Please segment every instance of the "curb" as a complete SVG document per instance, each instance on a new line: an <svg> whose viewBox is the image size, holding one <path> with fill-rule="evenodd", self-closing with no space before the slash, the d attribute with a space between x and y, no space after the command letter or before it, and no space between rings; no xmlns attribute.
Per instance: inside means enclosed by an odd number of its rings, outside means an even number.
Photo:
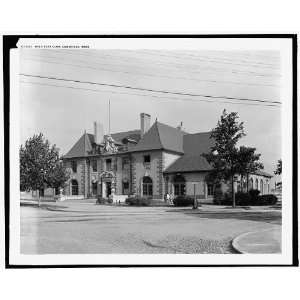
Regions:
<svg viewBox="0 0 300 300"><path fill-rule="evenodd" d="M244 233L239 235L233 239L231 244L235 251L236 251L241 254L255 254L250 252L244 251L242 250L239 245L239 241L246 236L249 235L257 233L265 232L269 231L273 231L275 229L273 228L269 229L268 229L257 231L246 232Z"/></svg>

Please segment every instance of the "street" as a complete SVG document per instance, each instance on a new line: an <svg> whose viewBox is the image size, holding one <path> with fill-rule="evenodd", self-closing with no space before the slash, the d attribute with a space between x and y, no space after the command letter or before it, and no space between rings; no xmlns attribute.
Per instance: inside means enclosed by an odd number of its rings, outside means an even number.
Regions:
<svg viewBox="0 0 300 300"><path fill-rule="evenodd" d="M231 244L232 239L246 232L281 228L281 211L254 209L249 211L239 208L235 210L216 207L211 205L204 206L197 210L191 208L161 207L136 207L96 205L92 203L61 203L57 205L53 203L48 205L44 204L39 208L28 205L21 205L21 253L26 254L95 253L236 253Z"/></svg>

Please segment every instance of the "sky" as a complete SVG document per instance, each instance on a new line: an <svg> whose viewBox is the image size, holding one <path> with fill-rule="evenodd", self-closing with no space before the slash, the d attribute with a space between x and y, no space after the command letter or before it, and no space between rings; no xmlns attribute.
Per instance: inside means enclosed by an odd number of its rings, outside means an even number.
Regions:
<svg viewBox="0 0 300 300"><path fill-rule="evenodd" d="M224 108L229 112L238 112L239 120L244 122L246 136L240 140L240 145L256 147L267 172L273 173L277 161L281 156L281 105L271 102L282 102L280 95L281 72L280 65L280 53L273 51L227 51L201 50L197 51L153 50L148 49L142 50L47 50L20 50L20 57L20 101L21 117L20 121L21 139L20 144L24 143L26 139L41 131L49 141L60 149L60 154L66 154L84 132L93 133L93 122L97 121L103 124L105 133L108 133L108 100L110 103L111 133L136 129L140 127L139 113L143 112L151 114L151 124L156 120L174 127L183 122L184 130L191 133L208 131L215 127ZM31 75L64 79L58 80L35 77ZM138 89L116 87L117 84ZM106 84L107 85L92 84L87 82ZM164 92L155 92L150 90L158 90Z"/></svg>

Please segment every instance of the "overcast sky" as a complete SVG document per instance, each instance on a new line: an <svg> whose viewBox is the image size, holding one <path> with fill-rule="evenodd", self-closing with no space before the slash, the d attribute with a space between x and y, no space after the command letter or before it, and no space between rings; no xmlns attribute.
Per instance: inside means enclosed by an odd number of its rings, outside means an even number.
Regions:
<svg viewBox="0 0 300 300"><path fill-rule="evenodd" d="M232 100L199 96L184 96L90 84L86 83L62 81L32 77L20 76L21 143L36 133L42 132L49 140L60 148L61 154L65 154L86 130L93 134L93 120L102 122L106 134L108 130L108 100L111 100L111 133L140 128L139 113L144 112L151 114L151 122L158 121L176 127L182 120L184 129L191 133L208 131L214 128L223 110L238 112L241 121L243 121L246 135L239 144L257 147L257 152L262 154L261 158L268 172L273 173L277 161L281 156L281 110L279 106L263 106L269 102L245 101L251 99L269 101L281 101L280 96L280 57L278 52L266 51L185 51L129 50L21 50L21 73L68 79L134 87L147 89L213 96L221 96L245 99Z"/></svg>

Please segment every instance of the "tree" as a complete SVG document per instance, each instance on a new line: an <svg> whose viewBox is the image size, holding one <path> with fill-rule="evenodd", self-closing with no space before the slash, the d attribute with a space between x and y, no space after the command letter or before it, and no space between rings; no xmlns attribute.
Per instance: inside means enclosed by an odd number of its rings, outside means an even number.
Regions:
<svg viewBox="0 0 300 300"><path fill-rule="evenodd" d="M282 171L282 159L279 159L277 163L276 170L274 172L275 175L281 175Z"/></svg>
<svg viewBox="0 0 300 300"><path fill-rule="evenodd" d="M39 206L40 204L40 198L39 191L47 187L51 187L55 188L63 186L68 178L68 174L63 166L59 157L59 152L55 145L51 146L48 140L45 139L42 133L33 136L26 141L24 146L21 144L20 151L20 186L21 190L37 190L38 194Z"/></svg>
<svg viewBox="0 0 300 300"><path fill-rule="evenodd" d="M217 124L216 128L213 129L210 137L215 140L215 145L211 148L211 152L203 155L211 165L213 169L209 176L209 177L214 178L217 180L231 181L231 190L233 207L235 207L234 179L234 176L240 171L240 167L239 152L236 146L237 142L245 135L244 131L243 122L238 123L238 115L235 111L228 114L225 109L224 109L220 119Z"/></svg>
<svg viewBox="0 0 300 300"><path fill-rule="evenodd" d="M241 174L241 179L243 179L246 175L247 193L249 189L248 181L249 183L249 174L251 173L255 173L256 171L264 168L263 164L259 161L261 154L259 154L255 153L256 149L257 148L248 147L244 146L240 146L237 157L238 161L238 173Z"/></svg>

